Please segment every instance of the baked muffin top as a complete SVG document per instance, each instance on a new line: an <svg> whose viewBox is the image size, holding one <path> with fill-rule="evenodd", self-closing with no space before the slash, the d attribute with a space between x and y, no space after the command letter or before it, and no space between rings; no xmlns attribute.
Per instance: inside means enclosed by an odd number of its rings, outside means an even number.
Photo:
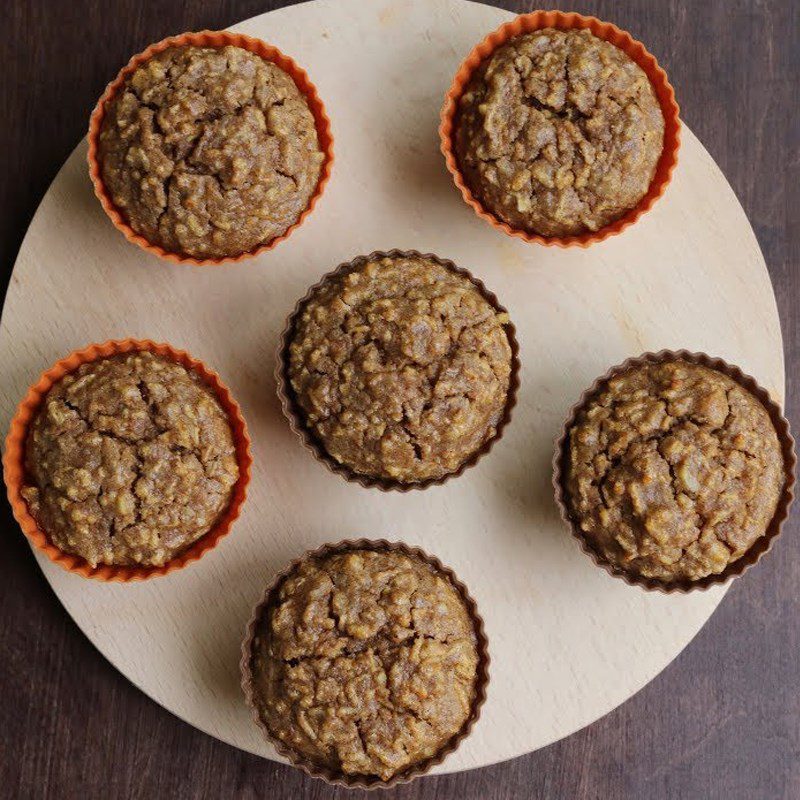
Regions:
<svg viewBox="0 0 800 800"><path fill-rule="evenodd" d="M296 319L288 350L288 376L307 426L334 460L361 475L407 483L439 478L455 471L494 436L505 409L510 379L512 354L506 330L508 315L497 311L468 278L429 259L411 255L366 261L325 281L304 305Z"/></svg>
<svg viewBox="0 0 800 800"><path fill-rule="evenodd" d="M292 78L279 67L242 48L229 46L218 48L188 46L166 49L133 71L107 107L99 137L99 157L102 178L114 202L135 232L169 251L200 258L235 256L248 252L284 233L300 217L317 185L323 158L312 113Z"/></svg>
<svg viewBox="0 0 800 800"><path fill-rule="evenodd" d="M620 49L585 30L544 29L513 38L490 55L476 71L460 99L455 132L455 150L464 179L483 206L513 227L546 236L577 235L604 227L638 204L650 186L663 148L664 118L652 86L645 72Z"/></svg>
<svg viewBox="0 0 800 800"><path fill-rule="evenodd" d="M470 715L475 696L478 655L474 625L463 599L448 578L420 559L392 551L357 550L303 562L280 586L275 602L267 607L256 629L251 661L256 707L269 732L302 758L318 766L351 775L378 776L384 780L437 754L462 728Z"/></svg>
<svg viewBox="0 0 800 800"><path fill-rule="evenodd" d="M616 376L581 410L569 434L566 498L572 517L592 547L612 564L632 574L667 582L698 579L720 572L743 555L767 531L786 481L780 444L770 418L762 403L734 380L715 370L681 361L634 367Z"/></svg>
<svg viewBox="0 0 800 800"><path fill-rule="evenodd" d="M231 429L226 415L213 393L198 377L181 365L145 350L86 363L51 388L31 426L26 446L27 486L21 491L36 521L59 549L82 557L91 564L161 566L210 530L227 507L239 473Z"/></svg>

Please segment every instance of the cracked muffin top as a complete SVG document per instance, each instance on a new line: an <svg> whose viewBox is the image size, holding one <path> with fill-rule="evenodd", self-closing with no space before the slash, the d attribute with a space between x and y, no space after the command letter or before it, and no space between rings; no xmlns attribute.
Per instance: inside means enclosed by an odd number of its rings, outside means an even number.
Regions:
<svg viewBox="0 0 800 800"><path fill-rule="evenodd" d="M210 48L187 46L168 49L139 66L128 78L106 108L99 137L99 157L102 179L114 202L135 232L166 250L199 258L232 257L252 250L282 234L301 216L316 188L323 159L311 110L291 77L279 67L239 47Z"/></svg>
<svg viewBox="0 0 800 800"><path fill-rule="evenodd" d="M288 350L288 376L307 426L332 459L359 474L409 484L443 477L455 471L495 435L506 406L510 380L512 353L505 327L509 316L493 307L469 278L432 260L410 254L370 260L329 278L306 302L297 316Z"/></svg>
<svg viewBox="0 0 800 800"><path fill-rule="evenodd" d="M645 72L620 49L585 30L544 29L513 38L490 55L475 72L460 99L455 135L455 150L464 179L483 206L514 228L546 236L576 235L601 229L635 207L648 191L663 149L664 118L653 88Z"/></svg>
<svg viewBox="0 0 800 800"><path fill-rule="evenodd" d="M633 367L615 377L580 411L569 434L566 500L572 517L592 547L610 563L630 573L667 582L698 579L720 572L740 557L767 531L786 481L781 447L769 414L759 400L732 379L715 370L681 361Z"/></svg>
<svg viewBox="0 0 800 800"><path fill-rule="evenodd" d="M257 625L251 663L256 708L270 733L302 758L334 772L386 779L437 754L463 727L471 713L476 691L478 656L475 626L463 599L448 577L420 559L394 551L355 550L304 561L287 576Z"/></svg>
<svg viewBox="0 0 800 800"><path fill-rule="evenodd" d="M85 363L52 387L32 423L26 446L27 486L21 491L37 523L59 549L82 557L94 567L100 564L161 566L210 530L226 509L239 474L232 433L226 414L209 387L182 365L145 351Z"/></svg>

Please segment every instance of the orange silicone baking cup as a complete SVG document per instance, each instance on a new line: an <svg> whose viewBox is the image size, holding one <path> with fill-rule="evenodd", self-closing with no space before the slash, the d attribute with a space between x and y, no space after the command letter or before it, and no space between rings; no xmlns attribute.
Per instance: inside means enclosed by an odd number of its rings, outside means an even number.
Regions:
<svg viewBox="0 0 800 800"><path fill-rule="evenodd" d="M5 444L3 471L9 501L15 518L33 545L61 567L80 576L106 582L131 582L169 574L199 559L218 544L230 531L242 508L249 483L252 463L248 431L238 404L217 374L186 352L175 349L169 345L148 340L125 339L90 345L67 356L48 369L28 391L13 417ZM29 426L50 389L65 376L77 370L81 365L112 356L136 351L150 351L182 365L196 374L213 390L228 417L234 439L239 473L227 511L211 530L178 555L162 566L120 566L100 565L93 567L80 556L64 552L53 544L31 514L21 492L25 482L25 449Z"/></svg>
<svg viewBox="0 0 800 800"><path fill-rule="evenodd" d="M199 266L209 266L242 261L259 255L275 247L290 236L311 214L329 181L334 159L330 120L316 88L304 70L291 58L275 47L253 37L222 31L200 31L172 36L152 45L132 58L107 87L91 115L88 134L88 157L89 171L95 193L108 217L125 238L150 253L169 262ZM202 259L167 251L134 231L114 203L102 180L98 154L98 141L107 105L130 75L142 64L168 48L182 46L220 47L233 46L247 50L276 65L290 75L305 98L314 117L320 147L324 155L319 181L305 209L296 222L282 234L251 251L236 256Z"/></svg>
<svg viewBox="0 0 800 800"><path fill-rule="evenodd" d="M665 72L643 44L613 24L572 12L548 11L535 11L517 17L492 32L474 48L460 66L446 95L441 114L440 135L442 152L449 170L465 201L479 217L507 235L516 237L528 242L564 248L574 246L584 248L618 234L638 221L664 193L676 166L680 141L679 107L672 87ZM477 67L498 48L514 37L544 28L571 29L588 29L593 35L614 45L624 52L644 70L652 84L661 108L665 122L663 150L648 191L639 203L620 218L596 231L578 235L559 237L549 237L512 227L485 208L474 195L465 181L455 156L453 138L456 116L461 95Z"/></svg>
<svg viewBox="0 0 800 800"><path fill-rule="evenodd" d="M490 665L489 646L482 617L474 600L465 585L452 569L442 564L440 560L417 547L384 539L373 540L362 538L321 545L313 550L309 550L289 564L274 577L254 610L246 629L240 659L241 684L251 716L265 738L282 757L312 777L319 778L328 784L368 790L392 788L426 774L435 766L443 762L470 734L480 716L482 707L486 700ZM302 756L273 735L261 716L252 665L254 647L260 634L259 628L265 615L275 603L284 581L304 563L353 550L364 550L396 553L427 564L438 574L445 577L458 592L469 613L475 634L478 657L475 689L469 716L459 731L428 759L412 765L385 781L376 776L354 775L321 766Z"/></svg>

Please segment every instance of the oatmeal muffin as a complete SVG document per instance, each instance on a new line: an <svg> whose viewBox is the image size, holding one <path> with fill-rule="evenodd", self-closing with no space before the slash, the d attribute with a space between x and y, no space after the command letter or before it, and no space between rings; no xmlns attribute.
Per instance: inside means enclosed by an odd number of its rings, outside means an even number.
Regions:
<svg viewBox="0 0 800 800"><path fill-rule="evenodd" d="M508 315L494 307L469 278L436 261L413 253L366 258L329 277L305 302L295 319L288 347L288 376L301 417L331 459L357 474L407 485L450 475L494 437L507 405L512 365L512 352L507 331Z"/></svg>
<svg viewBox="0 0 800 800"><path fill-rule="evenodd" d="M665 121L654 90L645 72L623 51L586 30L559 30L550 28L519 35L498 48L480 65L461 96L456 118L455 151L465 181L484 207L514 228L546 236L576 235L601 229L635 207L648 191L662 152Z"/></svg>
<svg viewBox="0 0 800 800"><path fill-rule="evenodd" d="M209 388L184 366L144 350L84 364L52 387L30 427L25 456L27 478L22 494L39 526L60 550L83 557L89 564L161 566L209 531L227 508L239 473L231 430L226 414Z"/></svg>
<svg viewBox="0 0 800 800"><path fill-rule="evenodd" d="M292 78L276 65L242 48L182 46L165 50L135 69L107 106L99 136L98 152L102 179L115 204L134 231L168 251L198 258L233 257L250 251L284 233L301 216L317 186L323 158L312 113Z"/></svg>
<svg viewBox="0 0 800 800"><path fill-rule="evenodd" d="M471 714L476 694L479 660L476 630L466 603L448 577L423 560L401 552L357 549L303 560L274 591L257 622L250 652L253 700L265 729L301 761L348 776L377 777L384 781L438 754L464 727Z"/></svg>
<svg viewBox="0 0 800 800"><path fill-rule="evenodd" d="M565 492L570 515L592 548L611 564L631 574L664 582L693 581L722 572L741 556L768 530L786 481L781 445L769 415L760 401L734 380L716 370L679 360L636 366L614 376L578 413L568 437Z"/></svg>

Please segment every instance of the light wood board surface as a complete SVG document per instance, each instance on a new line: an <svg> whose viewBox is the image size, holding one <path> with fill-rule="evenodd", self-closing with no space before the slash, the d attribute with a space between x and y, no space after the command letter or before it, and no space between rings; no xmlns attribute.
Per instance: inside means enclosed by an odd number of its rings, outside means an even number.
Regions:
<svg viewBox="0 0 800 800"><path fill-rule="evenodd" d="M784 377L781 336L772 288L755 237L732 191L705 149L685 127L679 167L665 197L632 230L585 251L547 249L510 239L489 228L464 205L443 166L436 133L441 99L458 64L473 44L511 15L496 9L459 0L319 0L257 17L234 28L276 44L308 70L332 116L337 161L328 191L307 223L280 247L254 261L204 270L161 263L126 243L102 214L86 175L84 142L73 153L47 193L23 243L9 288L0 329L1 406L5 428L26 387L53 361L89 341L135 336L164 340L188 350L219 371L242 405L253 435L255 463L250 496L234 532L198 564L172 576L133 586L104 586L68 574L45 561L41 567L65 607L100 651L138 687L187 722L238 747L273 758L242 705L237 666L243 627L269 576L310 545L360 535L403 539L436 554L468 583L486 620L493 661L489 699L475 732L438 771L451 771L489 764L542 747L597 719L636 692L675 657L714 611L723 589L679 598L645 594L595 569L559 524L549 485L552 444L568 408L594 378L629 355L664 347L704 350L741 366L783 401ZM394 247L433 251L477 273L508 308L520 334L523 375L519 406L502 442L479 465L445 486L406 495L387 495L345 483L313 461L289 432L274 395L273 354L285 316L320 274L357 254Z"/></svg>

